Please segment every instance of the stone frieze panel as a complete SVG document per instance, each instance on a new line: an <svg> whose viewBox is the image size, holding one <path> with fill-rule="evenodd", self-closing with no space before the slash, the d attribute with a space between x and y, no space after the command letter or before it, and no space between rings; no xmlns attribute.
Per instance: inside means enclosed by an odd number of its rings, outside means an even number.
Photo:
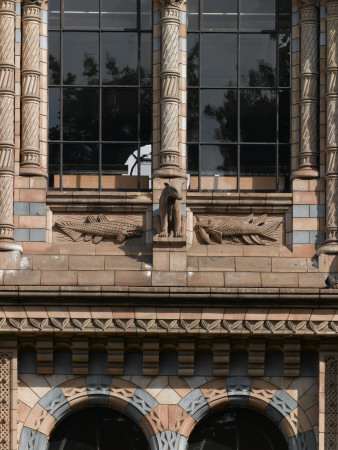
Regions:
<svg viewBox="0 0 338 450"><path fill-rule="evenodd" d="M129 242L141 243L145 242L145 214L77 214L55 214L53 217L53 243L71 243L75 242L90 245L102 245L106 242L121 244Z"/></svg>

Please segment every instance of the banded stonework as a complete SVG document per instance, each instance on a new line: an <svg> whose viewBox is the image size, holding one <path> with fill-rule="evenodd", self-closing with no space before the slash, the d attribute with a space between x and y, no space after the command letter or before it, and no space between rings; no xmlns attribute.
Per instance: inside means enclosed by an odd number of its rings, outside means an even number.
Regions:
<svg viewBox="0 0 338 450"><path fill-rule="evenodd" d="M18 250L19 248L12 243L14 236L13 209L14 181L14 78L14 41L15 19L15 4L13 0L0 1L0 110L0 250Z"/></svg>
<svg viewBox="0 0 338 450"><path fill-rule="evenodd" d="M326 139L326 240L325 244L319 251L319 253L338 253L338 217L337 213L338 201L338 129L337 125L338 121L338 61L337 57L338 37L338 1L334 0L327 3L327 15L326 19L327 25L327 56L326 77L327 81L326 106L326 120L327 124Z"/></svg>
<svg viewBox="0 0 338 450"><path fill-rule="evenodd" d="M337 442L336 438L337 434L337 392L338 394L337 385L337 360L334 358L328 358L325 362L325 431L326 429L325 438L325 450L337 450Z"/></svg>
<svg viewBox="0 0 338 450"><path fill-rule="evenodd" d="M293 178L317 178L319 174L318 171L318 91L319 69L319 15L318 2L315 0L302 0L300 13L301 17L300 23L301 35L301 64L300 83L301 87L300 98L300 141L299 170L294 173Z"/></svg>
<svg viewBox="0 0 338 450"><path fill-rule="evenodd" d="M39 43L40 37L40 13L41 1L37 0L26 0L23 2L22 19L22 77L21 81L22 85L22 138L21 161L20 175L41 175L40 164L40 114L40 47Z"/></svg>
<svg viewBox="0 0 338 450"><path fill-rule="evenodd" d="M11 358L7 355L3 353L0 353L0 421L0 450L8 450L13 447L11 447L11 381Z"/></svg>
<svg viewBox="0 0 338 450"><path fill-rule="evenodd" d="M179 82L180 78L179 65L179 37L180 15L180 6L184 0L160 0L161 12L162 47L161 62L161 134L160 175L164 175L168 177L174 176L181 176L180 171L179 132Z"/></svg>

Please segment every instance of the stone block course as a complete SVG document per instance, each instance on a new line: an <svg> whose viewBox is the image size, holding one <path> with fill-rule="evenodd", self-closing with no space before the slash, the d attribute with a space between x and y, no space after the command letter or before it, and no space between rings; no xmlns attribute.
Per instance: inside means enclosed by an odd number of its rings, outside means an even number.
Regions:
<svg viewBox="0 0 338 450"><path fill-rule="evenodd" d="M271 258L258 257L254 258L241 257L237 257L235 258L236 264L236 271L239 272L271 272Z"/></svg>
<svg viewBox="0 0 338 450"><path fill-rule="evenodd" d="M34 255L33 258L33 269L36 270L68 270L68 256L54 255Z"/></svg>
<svg viewBox="0 0 338 450"><path fill-rule="evenodd" d="M105 257L103 256L92 256L88 258L81 256L70 256L69 259L69 270L104 270L105 268Z"/></svg>
<svg viewBox="0 0 338 450"><path fill-rule="evenodd" d="M63 270L55 271L50 270L48 271L41 271L41 285L62 286L77 285L77 277L78 275L76 271L61 271Z"/></svg>

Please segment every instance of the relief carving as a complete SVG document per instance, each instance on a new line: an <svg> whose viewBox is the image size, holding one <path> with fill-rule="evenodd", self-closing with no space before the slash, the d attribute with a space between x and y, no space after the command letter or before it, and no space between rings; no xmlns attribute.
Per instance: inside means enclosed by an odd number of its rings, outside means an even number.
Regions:
<svg viewBox="0 0 338 450"><path fill-rule="evenodd" d="M182 199L182 191L185 181L181 179L176 179L169 182L165 183L165 187L162 192L160 197L159 204L161 223L161 230L158 237L183 237L182 228L181 203Z"/></svg>
<svg viewBox="0 0 338 450"><path fill-rule="evenodd" d="M228 243L234 244L259 245L267 245L274 243L278 240L277 230L282 222L282 218L268 219L266 215L256 218L252 214L247 217L226 216L222 217L204 217L196 215L197 221L195 229L204 244L222 244L224 239Z"/></svg>
<svg viewBox="0 0 338 450"><path fill-rule="evenodd" d="M96 219L94 216L88 216L86 220L82 222L77 221L71 222L56 222L57 227L58 227L75 242L79 241L81 236L84 236L84 241L87 242L91 240L94 244L98 244L104 238L116 240L117 243L121 244L128 238L141 236L143 232L142 228L138 225L134 223L116 219L110 220L104 215L100 214Z"/></svg>
<svg viewBox="0 0 338 450"><path fill-rule="evenodd" d="M1 435L0 446L0 450L8 450L11 446L11 419L10 396L10 378L11 374L10 369L11 361L9 356L0 352L0 405L1 403L0 412L0 425Z"/></svg>
<svg viewBox="0 0 338 450"><path fill-rule="evenodd" d="M159 0L159 3L160 7L175 7L179 8L182 3L183 5L184 0Z"/></svg>
<svg viewBox="0 0 338 450"><path fill-rule="evenodd" d="M337 360L334 358L330 358L325 361L325 430L328 430L325 434L325 448L328 450L336 450L337 418L337 372Z"/></svg>

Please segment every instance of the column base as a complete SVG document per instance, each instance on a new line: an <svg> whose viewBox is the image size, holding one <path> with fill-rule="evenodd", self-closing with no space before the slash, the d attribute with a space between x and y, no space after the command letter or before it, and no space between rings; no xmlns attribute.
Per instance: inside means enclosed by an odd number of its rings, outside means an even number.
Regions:
<svg viewBox="0 0 338 450"><path fill-rule="evenodd" d="M311 168L302 168L304 169L299 169L292 174L291 176L291 180L298 179L314 179L319 178L319 171Z"/></svg>
<svg viewBox="0 0 338 450"><path fill-rule="evenodd" d="M48 178L48 174L46 170L38 167L29 167L23 166L25 167L20 167L20 170L19 175L22 176L40 176L46 178Z"/></svg>
<svg viewBox="0 0 338 450"><path fill-rule="evenodd" d="M23 251L23 250L21 246L11 242L0 242L0 252L3 251L19 251L21 254Z"/></svg>
<svg viewBox="0 0 338 450"><path fill-rule="evenodd" d="M317 250L317 255L330 254L338 254L338 243L329 243L324 245Z"/></svg>
<svg viewBox="0 0 338 450"><path fill-rule="evenodd" d="M153 178L164 178L168 179L173 178L181 178L188 179L187 173L183 169L175 168L162 168L158 169L153 170Z"/></svg>

